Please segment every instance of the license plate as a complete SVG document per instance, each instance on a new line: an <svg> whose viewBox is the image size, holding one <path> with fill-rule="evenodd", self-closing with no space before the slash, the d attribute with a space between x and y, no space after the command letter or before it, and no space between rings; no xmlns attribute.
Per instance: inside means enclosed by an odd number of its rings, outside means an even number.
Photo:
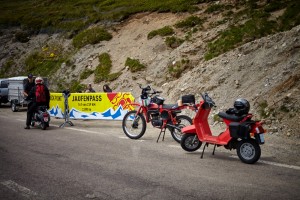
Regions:
<svg viewBox="0 0 300 200"><path fill-rule="evenodd" d="M264 143L264 141L265 143L264 134L259 134L261 144L262 143Z"/></svg>
<svg viewBox="0 0 300 200"><path fill-rule="evenodd" d="M44 120L44 122L48 122L48 117L45 117Z"/></svg>

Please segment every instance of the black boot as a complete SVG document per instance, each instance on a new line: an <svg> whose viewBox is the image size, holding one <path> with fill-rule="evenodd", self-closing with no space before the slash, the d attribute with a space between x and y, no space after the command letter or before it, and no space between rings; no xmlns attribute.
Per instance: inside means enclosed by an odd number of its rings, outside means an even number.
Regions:
<svg viewBox="0 0 300 200"><path fill-rule="evenodd" d="M30 126L25 126L24 129L30 129Z"/></svg>

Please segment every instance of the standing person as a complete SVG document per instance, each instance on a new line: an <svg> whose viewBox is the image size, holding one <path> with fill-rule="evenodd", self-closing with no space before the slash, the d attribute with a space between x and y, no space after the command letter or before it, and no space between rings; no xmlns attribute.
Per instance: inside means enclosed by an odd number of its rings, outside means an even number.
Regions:
<svg viewBox="0 0 300 200"><path fill-rule="evenodd" d="M90 82L87 87L86 93L87 92L88 93L92 93L96 91L92 88L92 84Z"/></svg>
<svg viewBox="0 0 300 200"><path fill-rule="evenodd" d="M33 78L33 76L34 75L30 74L28 76L28 81L24 87L24 89L23 94L25 98L26 98L31 90L35 85Z"/></svg>
<svg viewBox="0 0 300 200"><path fill-rule="evenodd" d="M112 89L106 84L104 85L103 86L103 91L107 93L111 93L112 91Z"/></svg>
<svg viewBox="0 0 300 200"><path fill-rule="evenodd" d="M28 106L27 116L25 129L30 129L30 124L34 113L38 106L47 106L47 110L49 107L50 97L50 93L48 88L44 84L43 80L41 77L37 77L35 80L35 85L30 91L26 99L26 100L30 100L31 102Z"/></svg>

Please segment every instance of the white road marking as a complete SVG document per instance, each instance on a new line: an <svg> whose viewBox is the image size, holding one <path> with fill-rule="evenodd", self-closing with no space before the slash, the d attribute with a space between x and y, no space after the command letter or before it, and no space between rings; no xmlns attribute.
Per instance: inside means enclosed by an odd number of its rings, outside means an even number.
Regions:
<svg viewBox="0 0 300 200"><path fill-rule="evenodd" d="M259 160L258 162L271 165L275 166L288 168L298 170L300 170L300 166L289 165L285 164L278 163L269 161ZM229 157L238 158L238 156L237 156L233 155Z"/></svg>
<svg viewBox="0 0 300 200"><path fill-rule="evenodd" d="M77 131L81 132L90 133L102 135L106 135L104 133L93 131L82 129L67 127L63 127L66 129Z"/></svg>
<svg viewBox="0 0 300 200"><path fill-rule="evenodd" d="M15 192L19 193L23 196L29 198L33 196L36 196L37 194L38 193L34 192L27 188L18 184L15 182L11 180L7 180L9 181L4 181L0 183L5 186L9 189Z"/></svg>
<svg viewBox="0 0 300 200"><path fill-rule="evenodd" d="M179 145L168 145L169 147L174 148L180 148L182 147L178 144Z"/></svg>
<svg viewBox="0 0 300 200"><path fill-rule="evenodd" d="M124 139L131 139L125 136L120 136L117 138ZM138 139L134 141L144 142L145 140L142 139Z"/></svg>
<svg viewBox="0 0 300 200"><path fill-rule="evenodd" d="M120 136L117 138L124 139L129 139L129 138L124 136Z"/></svg>

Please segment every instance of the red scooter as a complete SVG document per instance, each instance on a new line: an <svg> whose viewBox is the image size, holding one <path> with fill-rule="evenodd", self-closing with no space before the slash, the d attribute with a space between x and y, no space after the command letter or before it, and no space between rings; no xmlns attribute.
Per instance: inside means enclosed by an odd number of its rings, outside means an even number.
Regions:
<svg viewBox="0 0 300 200"><path fill-rule="evenodd" d="M146 130L146 122L149 123L150 122L155 127L161 129L160 133L157 139L157 143L162 133L163 133L163 141L164 139L166 129L169 129L174 140L180 143L182 135L181 132L181 128L192 124L192 120L189 116L183 115L178 115L182 109L188 109L186 108L194 109L193 105L195 102L194 95L186 95L186 97L191 96L194 98L185 100L183 105L173 104L164 104L164 98L157 95L162 92L153 89L149 86L143 87L139 85L142 90L139 100L139 103L134 103L130 105L138 108L135 110L129 111L124 117L122 123L122 127L124 132L129 138L133 139L137 139L141 138L144 134ZM189 100L191 101L189 104Z"/></svg>
<svg viewBox="0 0 300 200"><path fill-rule="evenodd" d="M206 93L202 96L203 100L197 105L198 111L193 120L194 124L183 128L182 131L183 136L181 142L181 147L185 150L189 152L195 151L201 147L202 143L205 143L201 156L203 159L203 154L206 146L210 144L214 145L213 154L214 155L216 145L217 146L223 146L227 149L236 149L239 158L243 163L252 164L258 161L261 155L261 151L260 144L264 144L264 135L265 131L262 126L263 123L259 121L255 121L251 120L252 116L249 112L250 106L247 100L243 99L238 99L235 103L235 108L232 108L225 112L221 112L217 115L222 118L226 125L226 130L217 136L213 136L208 123L208 116L211 110L215 105L214 101Z"/></svg>

